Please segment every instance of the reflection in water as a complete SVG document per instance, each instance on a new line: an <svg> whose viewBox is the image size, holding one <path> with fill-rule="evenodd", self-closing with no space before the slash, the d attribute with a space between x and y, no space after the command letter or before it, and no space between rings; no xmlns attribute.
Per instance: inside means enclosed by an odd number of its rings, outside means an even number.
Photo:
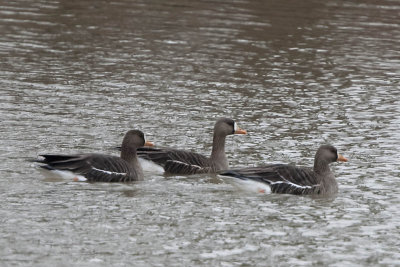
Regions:
<svg viewBox="0 0 400 267"><path fill-rule="evenodd" d="M1 261L8 265L30 263L53 265L60 262L72 262L77 265L109 264L162 265L231 265L235 262L256 266L268 265L393 265L399 261L398 232L399 122L399 55L400 25L398 21L399 5L394 1L368 2L336 1L236 1L232 2L130 1L119 0L107 3L88 1L10 1L0 4L0 47L1 125L0 152L5 158L0 166L3 180L1 195L2 241ZM216 117L232 117L250 133L246 138L227 139L227 153L231 166L251 166L272 162L294 163L311 167L315 149L322 143L332 143L351 160L346 164L333 166L339 185L339 195L333 200L281 195L255 196L241 191L222 181L209 177L175 177L149 176L145 182L128 185L95 184L45 180L24 160L43 152L103 152L111 155L127 129L140 128L159 145L178 147L209 154L211 147L212 126Z"/></svg>

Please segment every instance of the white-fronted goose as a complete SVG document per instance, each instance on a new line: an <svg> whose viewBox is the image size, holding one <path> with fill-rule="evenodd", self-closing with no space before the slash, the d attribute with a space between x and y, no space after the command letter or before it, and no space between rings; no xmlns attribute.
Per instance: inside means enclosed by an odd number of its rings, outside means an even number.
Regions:
<svg viewBox="0 0 400 267"><path fill-rule="evenodd" d="M309 168L303 168L285 164L274 164L257 167L252 167L234 170L221 171L219 175L232 177L240 184L245 187L251 187L259 192L266 193L268 192L286 194L304 195L308 194L321 195L329 195L337 193L338 189L337 181L330 169L329 164L333 162L340 161L346 162L348 160L338 153L336 148L330 145L321 145L317 151L315 156L313 169Z"/></svg>
<svg viewBox="0 0 400 267"><path fill-rule="evenodd" d="M138 130L130 130L125 135L122 144L120 157L101 154L90 153L86 154L62 155L58 154L47 154L39 155L45 158L35 162L44 163L40 167L51 173L51 175L63 178L71 178L77 181L102 182L129 182L143 180L143 172L138 160L136 152L138 148L145 145L152 146L151 142L145 142L144 134Z"/></svg>
<svg viewBox="0 0 400 267"><path fill-rule="evenodd" d="M165 174L175 175L174 174L186 175L202 173L214 173L220 170L228 169L228 161L225 152L225 142L226 136L234 134L247 134L245 130L239 128L233 120L228 118L221 118L215 123L211 156L207 157L200 154L188 151L169 148L142 148L138 149L138 153L139 157L153 162L161 166L164 170Z"/></svg>

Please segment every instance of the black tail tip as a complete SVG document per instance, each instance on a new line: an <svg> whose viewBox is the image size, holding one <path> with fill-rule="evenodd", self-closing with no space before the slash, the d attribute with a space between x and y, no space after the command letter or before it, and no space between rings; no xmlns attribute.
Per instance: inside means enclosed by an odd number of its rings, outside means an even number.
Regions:
<svg viewBox="0 0 400 267"><path fill-rule="evenodd" d="M224 176L228 176L237 177L239 175L236 171L232 170L224 170L222 171L221 171L217 174Z"/></svg>

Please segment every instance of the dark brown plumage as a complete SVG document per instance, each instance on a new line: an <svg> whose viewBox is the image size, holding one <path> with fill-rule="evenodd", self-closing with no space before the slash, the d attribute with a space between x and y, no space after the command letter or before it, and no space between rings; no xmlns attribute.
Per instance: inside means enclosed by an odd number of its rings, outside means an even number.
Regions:
<svg viewBox="0 0 400 267"><path fill-rule="evenodd" d="M226 136L234 134L246 134L246 131L239 128L233 120L226 118L221 118L215 123L214 130L212 152L210 157L207 157L200 154L184 150L180 150L171 148L142 148L138 149L138 156L146 160L149 160L163 167L166 174L176 174L187 175L199 173L214 173L220 170L227 169L228 167L228 161L225 152L225 142Z"/></svg>
<svg viewBox="0 0 400 267"><path fill-rule="evenodd" d="M337 149L330 145L322 145L317 151L315 156L313 169L297 167L292 165L282 164L273 164L257 167L253 167L234 170L221 171L219 175L233 177L242 181L251 181L260 183L264 185L268 185L272 193L294 194L296 195L313 194L328 195L337 193L338 189L338 186L335 178L329 167L329 164L336 161L347 161L347 159L337 153Z"/></svg>
<svg viewBox="0 0 400 267"><path fill-rule="evenodd" d="M91 182L130 182L139 180L143 180L143 174L142 169L138 161L136 152L139 147L152 144L145 142L144 134L138 130L130 130L125 134L121 148L121 156L119 157L93 153L68 155L50 154L39 155L44 158L36 161L45 164L40 166L46 170L56 173L60 176L66 175L71 176L71 173L77 177L73 178L80 180L85 179Z"/></svg>

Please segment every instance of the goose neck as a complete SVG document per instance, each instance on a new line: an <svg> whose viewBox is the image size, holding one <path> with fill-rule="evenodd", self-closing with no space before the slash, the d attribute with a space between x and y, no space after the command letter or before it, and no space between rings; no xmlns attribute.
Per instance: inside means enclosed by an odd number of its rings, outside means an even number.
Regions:
<svg viewBox="0 0 400 267"><path fill-rule="evenodd" d="M228 167L228 163L225 152L225 142L226 136L219 136L215 134L214 135L213 140L213 144L211 156L211 160L216 163L217 166L218 164L218 169L227 169Z"/></svg>

